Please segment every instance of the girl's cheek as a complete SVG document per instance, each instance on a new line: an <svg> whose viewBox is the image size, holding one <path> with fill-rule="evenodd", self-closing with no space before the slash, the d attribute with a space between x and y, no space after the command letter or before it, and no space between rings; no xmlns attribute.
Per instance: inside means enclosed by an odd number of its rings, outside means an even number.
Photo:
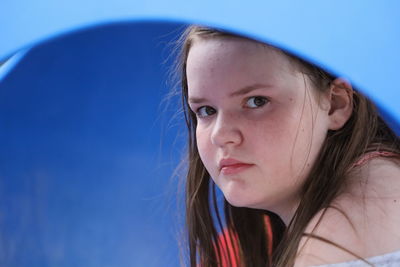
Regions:
<svg viewBox="0 0 400 267"><path fill-rule="evenodd" d="M269 103L264 106L265 107L254 109L245 109L242 111L242 115L246 120L254 122L263 121L267 122L273 120L273 118L277 116L277 112L279 112L279 109L277 109L276 105Z"/></svg>
<svg viewBox="0 0 400 267"><path fill-rule="evenodd" d="M205 129L201 128L197 128L196 133L197 145L200 155L201 156L206 153L209 148L211 140L210 141L209 133L210 132Z"/></svg>

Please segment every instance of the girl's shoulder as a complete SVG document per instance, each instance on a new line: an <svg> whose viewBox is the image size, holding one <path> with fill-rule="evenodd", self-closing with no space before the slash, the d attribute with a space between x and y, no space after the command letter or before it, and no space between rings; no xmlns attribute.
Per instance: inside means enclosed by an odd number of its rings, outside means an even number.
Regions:
<svg viewBox="0 0 400 267"><path fill-rule="evenodd" d="M399 267L400 265L400 250L369 258L365 260L355 260L344 262L339 263L322 265L314 266L312 267L359 267L372 266L370 265L377 267Z"/></svg>
<svg viewBox="0 0 400 267"><path fill-rule="evenodd" d="M335 263L367 258L392 252L400 249L400 203L400 168L399 163L390 159L376 158L356 170L350 178L345 191L333 202L331 206L317 213L307 226L299 247L295 267Z"/></svg>

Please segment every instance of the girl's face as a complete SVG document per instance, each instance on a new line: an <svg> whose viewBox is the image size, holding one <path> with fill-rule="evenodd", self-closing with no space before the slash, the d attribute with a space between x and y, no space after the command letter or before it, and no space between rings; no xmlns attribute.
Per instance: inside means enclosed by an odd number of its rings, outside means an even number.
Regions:
<svg viewBox="0 0 400 267"><path fill-rule="evenodd" d="M323 104L327 101L325 95L316 93L307 77L298 71L286 56L269 47L244 39L224 37L205 39L196 38L188 54L186 71L187 75L189 103L191 110L197 114L197 126L196 130L197 144L201 159L212 178L223 192L228 202L235 206L270 210L276 212L286 221L290 220L299 200L299 190L315 160L328 130L328 108Z"/></svg>

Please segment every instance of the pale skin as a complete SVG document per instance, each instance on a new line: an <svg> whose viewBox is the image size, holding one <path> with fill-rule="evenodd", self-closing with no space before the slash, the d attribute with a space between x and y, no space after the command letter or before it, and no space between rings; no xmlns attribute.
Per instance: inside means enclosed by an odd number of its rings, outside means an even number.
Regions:
<svg viewBox="0 0 400 267"><path fill-rule="evenodd" d="M290 222L299 202L299 190L316 158L329 130L341 129L352 113L352 90L350 84L342 79L336 79L325 93L317 93L308 78L296 69L287 57L273 48L254 42L238 38L221 37L211 39L196 39L190 49L187 61L187 72L189 103L191 110L197 114L196 138L200 156L206 168L215 182L222 190L226 199L235 206L270 210L278 214L286 224ZM378 158L361 167L361 171L353 174L355 183L349 184L348 189L334 203L348 215L350 222L341 213L329 209L317 228L315 233L353 251L364 258L393 251L400 248L400 198L400 171L398 166L387 160ZM316 240L304 241L300 245L296 267L338 262L354 259L354 257L328 244ZM317 215L306 230L310 232L320 215ZM357 227L351 228L351 222Z"/></svg>
<svg viewBox="0 0 400 267"><path fill-rule="evenodd" d="M314 233L338 244L350 250L359 256L365 258L386 254L400 249L400 195L400 172L398 163L382 158L372 160L360 168L353 176L354 182L350 183L346 191L334 201L333 205L339 208L342 212L329 208ZM333 246L317 240L303 238L299 248L298 256L295 267L318 265L354 260L356 258L348 253ZM318 213L310 223L305 232L311 232L322 213Z"/></svg>

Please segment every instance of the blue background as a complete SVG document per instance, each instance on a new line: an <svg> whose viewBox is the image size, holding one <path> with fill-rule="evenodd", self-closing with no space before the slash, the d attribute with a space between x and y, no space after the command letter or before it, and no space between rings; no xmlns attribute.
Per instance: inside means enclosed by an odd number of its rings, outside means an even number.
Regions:
<svg viewBox="0 0 400 267"><path fill-rule="evenodd" d="M174 172L183 155L185 136L178 96L167 97L174 85L169 75L174 57L174 42L186 23L202 23L230 30L277 45L347 78L375 101L394 129L400 134L399 77L400 48L400 1L392 0L383 2L358 0L261 1L160 1L156 0L140 1L127 0L98 1L2 0L0 4L0 61L15 55L0 68L0 266L177 266L180 235L183 229L178 176Z"/></svg>
<svg viewBox="0 0 400 267"><path fill-rule="evenodd" d="M177 178L173 173L182 155L185 136L182 130L177 107L180 99L167 97L169 90L172 42L178 33L176 24L138 23L134 24L116 24L83 31L49 41L30 50L16 67L0 84L0 237L1 241L0 266L178 266L178 241L182 227L183 208L177 202Z"/></svg>

